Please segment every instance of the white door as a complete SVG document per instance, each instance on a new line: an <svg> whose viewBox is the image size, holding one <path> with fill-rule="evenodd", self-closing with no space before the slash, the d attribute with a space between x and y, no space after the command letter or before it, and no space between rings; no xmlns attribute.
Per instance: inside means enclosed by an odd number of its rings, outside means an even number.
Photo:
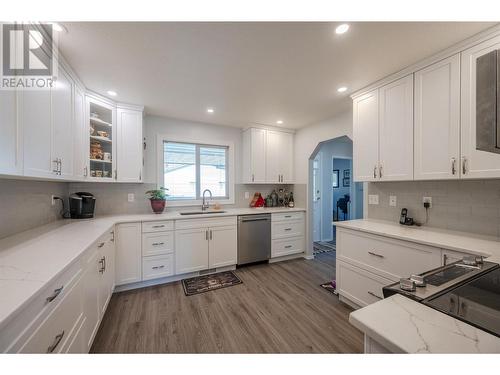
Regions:
<svg viewBox="0 0 500 375"><path fill-rule="evenodd" d="M84 91L79 87L75 85L74 98L74 137L75 141L74 148L74 177L78 179L84 179L88 177L88 165L89 143L89 128L88 124L85 120L85 100Z"/></svg>
<svg viewBox="0 0 500 375"><path fill-rule="evenodd" d="M176 274L180 274L198 271L208 269L208 252L209 230L206 228L200 228L196 229L177 230L175 233L175 240L176 252L175 259L176 267L175 265Z"/></svg>
<svg viewBox="0 0 500 375"><path fill-rule="evenodd" d="M281 158L283 157L281 149L281 132L272 131L268 130L266 134L266 183L277 183L281 182Z"/></svg>
<svg viewBox="0 0 500 375"><path fill-rule="evenodd" d="M115 241L116 245L115 252L115 285L121 285L141 281L142 279L142 254L141 227L141 223L128 223L126 224L120 224L115 227Z"/></svg>
<svg viewBox="0 0 500 375"><path fill-rule="evenodd" d="M313 161L313 185L312 189L313 197L313 242L321 241L322 215L321 189L321 156L319 153Z"/></svg>
<svg viewBox="0 0 500 375"><path fill-rule="evenodd" d="M281 182L286 183L293 183L293 161L294 153L293 155L294 145L294 136L290 133L282 132L280 135L280 147L279 145L280 152L280 156L279 160L280 162L280 166Z"/></svg>
<svg viewBox="0 0 500 375"><path fill-rule="evenodd" d="M47 177L52 178L57 177L57 161L51 157L51 145L52 141L51 122L51 95L50 90L23 90L21 93L21 113L20 113L23 132L24 172L24 176L41 177Z"/></svg>
<svg viewBox="0 0 500 375"><path fill-rule="evenodd" d="M73 177L74 163L74 138L73 133L74 129L73 104L73 93L74 83L67 73L59 66L58 76L52 91L52 158L60 158L60 177L70 179Z"/></svg>
<svg viewBox="0 0 500 375"><path fill-rule="evenodd" d="M214 268L235 265L237 262L237 230L236 226L227 226L225 227L217 227L209 229L209 268Z"/></svg>
<svg viewBox="0 0 500 375"><path fill-rule="evenodd" d="M0 174L17 175L22 175L22 159L21 128L20 128L17 116L17 97L18 93L16 91L0 90Z"/></svg>
<svg viewBox="0 0 500 375"><path fill-rule="evenodd" d="M378 177L379 146L378 142L379 122L379 107L378 90L375 90L353 100L353 145L354 181L376 181Z"/></svg>
<svg viewBox="0 0 500 375"><path fill-rule="evenodd" d="M414 172L415 180L438 179L459 179L460 147L460 54L451 57L438 62L415 73L415 108L414 145L415 149Z"/></svg>
<svg viewBox="0 0 500 375"><path fill-rule="evenodd" d="M413 75L409 75L379 89L380 106L379 111L379 176L380 180L413 180Z"/></svg>
<svg viewBox="0 0 500 375"><path fill-rule="evenodd" d="M93 339L97 331L100 320L98 295L99 291L99 284L101 279L99 257L100 252L95 249L89 258L86 267L85 273L82 280L84 289L83 302L84 315L86 319L85 326L85 340L87 347L87 351L90 350Z"/></svg>
<svg viewBox="0 0 500 375"><path fill-rule="evenodd" d="M125 182L142 182L142 177L143 156L142 149L143 142L142 135L142 112L133 110L117 108L117 144L116 148L117 156L117 161L118 181Z"/></svg>
<svg viewBox="0 0 500 375"><path fill-rule="evenodd" d="M476 130L476 60L480 57L494 50L500 49L500 37L496 37L475 46L463 52L461 62L462 71L461 80L461 106L462 110L461 115L461 168L462 178L493 178L500 177L500 154L477 149Z"/></svg>

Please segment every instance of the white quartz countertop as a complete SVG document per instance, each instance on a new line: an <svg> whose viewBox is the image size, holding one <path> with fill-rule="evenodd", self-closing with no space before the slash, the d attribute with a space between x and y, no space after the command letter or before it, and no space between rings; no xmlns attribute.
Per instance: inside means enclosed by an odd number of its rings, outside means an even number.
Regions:
<svg viewBox="0 0 500 375"><path fill-rule="evenodd" d="M399 353L500 353L500 338L410 299L397 294L351 313L349 318L349 322L392 352Z"/></svg>
<svg viewBox="0 0 500 375"><path fill-rule="evenodd" d="M261 209L245 208L229 208L223 213L192 215L181 215L177 212L166 212L162 214L113 215L84 220L62 220L8 237L0 240L0 330L21 309L25 306L45 287L83 254L99 237L112 228L115 224L129 222L169 220L180 220L256 214L306 211L301 208L265 208ZM198 211L195 209L187 209L184 211Z"/></svg>
<svg viewBox="0 0 500 375"><path fill-rule="evenodd" d="M408 241L440 248L450 250L488 257L494 262L500 262L500 241L495 237L480 236L470 233L461 232L437 229L423 226L419 227L415 226L405 226L387 221L364 219L357 220L334 222L337 227L360 231L373 234L385 236L401 240Z"/></svg>

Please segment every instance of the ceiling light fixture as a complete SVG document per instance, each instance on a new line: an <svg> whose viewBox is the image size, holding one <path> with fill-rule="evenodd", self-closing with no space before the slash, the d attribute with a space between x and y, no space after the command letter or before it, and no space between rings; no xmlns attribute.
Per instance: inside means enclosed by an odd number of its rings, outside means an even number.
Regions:
<svg viewBox="0 0 500 375"><path fill-rule="evenodd" d="M276 124L280 125L283 124L283 120L278 120L277 119Z"/></svg>
<svg viewBox="0 0 500 375"><path fill-rule="evenodd" d="M347 91L347 87L343 86L341 87L340 87L336 90L340 93L344 93L343 92Z"/></svg>
<svg viewBox="0 0 500 375"><path fill-rule="evenodd" d="M117 93L114 91L110 90L106 92L108 93L107 94L111 96L117 96Z"/></svg>
<svg viewBox="0 0 500 375"><path fill-rule="evenodd" d="M214 113L214 109L212 108L207 108L207 113Z"/></svg>
<svg viewBox="0 0 500 375"><path fill-rule="evenodd" d="M337 27L335 30L336 34L343 34L348 31L349 27L350 27L349 24L342 24L338 26Z"/></svg>

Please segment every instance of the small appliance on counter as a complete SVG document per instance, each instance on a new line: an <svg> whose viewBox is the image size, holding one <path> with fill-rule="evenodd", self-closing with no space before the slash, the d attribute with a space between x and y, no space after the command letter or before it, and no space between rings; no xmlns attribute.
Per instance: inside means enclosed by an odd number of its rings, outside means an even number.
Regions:
<svg viewBox="0 0 500 375"><path fill-rule="evenodd" d="M70 213L70 217L73 219L86 219L94 217L95 204L96 198L91 193L85 192L77 192L70 195L69 199Z"/></svg>
<svg viewBox="0 0 500 375"><path fill-rule="evenodd" d="M419 275L413 275L408 278L402 278L400 282L389 285L383 288L383 293L385 298L395 294L400 294L455 318L500 337L500 264L484 261L482 257L468 256L459 261L426 272Z"/></svg>

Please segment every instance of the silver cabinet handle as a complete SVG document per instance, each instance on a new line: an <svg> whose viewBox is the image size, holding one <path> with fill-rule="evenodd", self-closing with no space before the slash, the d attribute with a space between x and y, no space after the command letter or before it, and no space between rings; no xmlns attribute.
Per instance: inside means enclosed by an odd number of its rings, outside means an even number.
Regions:
<svg viewBox="0 0 500 375"><path fill-rule="evenodd" d="M212 240L213 236L212 235L212 231L210 228L209 233L210 240Z"/></svg>
<svg viewBox="0 0 500 375"><path fill-rule="evenodd" d="M205 235L206 240L208 241L208 230L206 230Z"/></svg>
<svg viewBox="0 0 500 375"><path fill-rule="evenodd" d="M252 174L252 182L254 182L254 174Z"/></svg>
<svg viewBox="0 0 500 375"><path fill-rule="evenodd" d="M54 290L52 295L46 298L46 302L49 303L53 301L62 291L64 287L65 286L61 286L61 287Z"/></svg>
<svg viewBox="0 0 500 375"><path fill-rule="evenodd" d="M98 248L102 248L103 247L105 243L103 242L101 242L98 246Z"/></svg>
<svg viewBox="0 0 500 375"><path fill-rule="evenodd" d="M86 165L84 168L84 177L87 177L88 175L88 169Z"/></svg>
<svg viewBox="0 0 500 375"><path fill-rule="evenodd" d="M293 229L291 228L285 228L284 231L290 231Z"/></svg>
<svg viewBox="0 0 500 375"><path fill-rule="evenodd" d="M58 170L59 162L58 160L60 159L55 158L57 159L55 159L51 162L55 163L55 167L52 171L53 173L58 174L59 168Z"/></svg>
<svg viewBox="0 0 500 375"><path fill-rule="evenodd" d="M156 242L151 244L154 246L160 246L164 245L164 242Z"/></svg>
<svg viewBox="0 0 500 375"><path fill-rule="evenodd" d="M100 259L99 262L99 263L101 267L99 269L99 273L102 273L100 274L104 273L105 268L104 263L105 262L104 257Z"/></svg>
<svg viewBox="0 0 500 375"><path fill-rule="evenodd" d="M455 175L456 173L456 159L454 156L451 160L451 165L452 175Z"/></svg>
<svg viewBox="0 0 500 375"><path fill-rule="evenodd" d="M291 248L292 248L292 245L287 245L283 247L286 249Z"/></svg>
<svg viewBox="0 0 500 375"><path fill-rule="evenodd" d="M62 160L63 159L59 158L59 175L63 174L62 173Z"/></svg>
<svg viewBox="0 0 500 375"><path fill-rule="evenodd" d="M107 271L106 270L106 258L104 255L103 260L103 272Z"/></svg>
<svg viewBox="0 0 500 375"><path fill-rule="evenodd" d="M151 227L153 228L162 228L166 226L162 224L163 225L155 225Z"/></svg>
<svg viewBox="0 0 500 375"><path fill-rule="evenodd" d="M56 335L53 342L47 349L47 353L53 353L61 341L64 336L65 332L64 329L60 334Z"/></svg>
<svg viewBox="0 0 500 375"><path fill-rule="evenodd" d="M370 251L368 251L368 254L381 258L385 258L384 256Z"/></svg>
<svg viewBox="0 0 500 375"><path fill-rule="evenodd" d="M373 171L373 178L377 178L377 167L375 164Z"/></svg>
<svg viewBox="0 0 500 375"><path fill-rule="evenodd" d="M447 258L448 258L447 254L443 254L443 266L446 266L447 264Z"/></svg>
<svg viewBox="0 0 500 375"><path fill-rule="evenodd" d="M140 169L139 174L139 181L143 180L142 179L142 172Z"/></svg>
<svg viewBox="0 0 500 375"><path fill-rule="evenodd" d="M110 241L114 242L115 238L114 237L114 231L111 231L110 233L112 237L111 237Z"/></svg>
<svg viewBox="0 0 500 375"><path fill-rule="evenodd" d="M293 216L290 215L286 215L283 217L287 218L291 218Z"/></svg>
<svg viewBox="0 0 500 375"><path fill-rule="evenodd" d="M114 170L115 180L117 180L117 169Z"/></svg>
<svg viewBox="0 0 500 375"><path fill-rule="evenodd" d="M161 269L165 267L164 265L159 265L161 266L153 266L152 269Z"/></svg>
<svg viewBox="0 0 500 375"><path fill-rule="evenodd" d="M464 157L462 157L462 173L464 176L467 172L467 159L464 155Z"/></svg>
<svg viewBox="0 0 500 375"><path fill-rule="evenodd" d="M383 298L374 293L370 291L366 292L370 295L379 299L383 299Z"/></svg>
<svg viewBox="0 0 500 375"><path fill-rule="evenodd" d="M383 174L382 176L382 171L383 167L381 164L379 167L379 178L382 178Z"/></svg>

